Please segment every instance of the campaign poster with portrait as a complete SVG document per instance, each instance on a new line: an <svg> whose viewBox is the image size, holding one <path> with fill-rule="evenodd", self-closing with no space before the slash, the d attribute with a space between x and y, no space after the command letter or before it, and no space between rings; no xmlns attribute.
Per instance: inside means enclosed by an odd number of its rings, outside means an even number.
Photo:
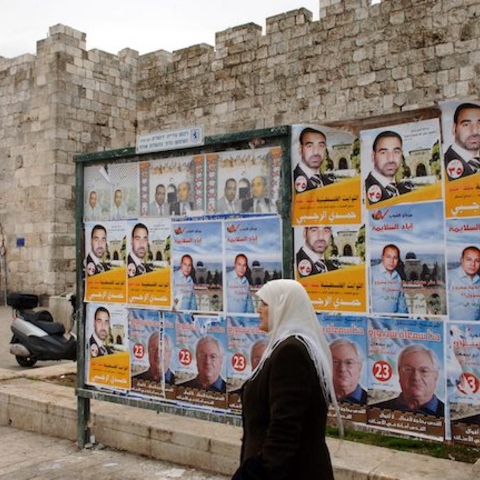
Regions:
<svg viewBox="0 0 480 480"><path fill-rule="evenodd" d="M378 314L422 315L435 316L445 315L447 311L445 280L445 233L442 201L389 206L371 211L367 222L368 234L367 261L370 265L369 274L369 311Z"/></svg>
<svg viewBox="0 0 480 480"><path fill-rule="evenodd" d="M449 406L452 438L455 442L480 447L480 323L465 323L452 324L449 329L447 361L446 369L447 373L447 391Z"/></svg>
<svg viewBox="0 0 480 480"><path fill-rule="evenodd" d="M227 360L227 380L228 408L237 412L241 411L241 389L246 380L251 377L252 373L258 365L268 344L269 338L267 334L259 329L259 317L239 316L227 316L228 355Z"/></svg>
<svg viewBox="0 0 480 480"><path fill-rule="evenodd" d="M265 217L228 219L224 222L225 261L225 311L231 314L235 313L242 314L252 314L256 312L257 300L254 295L267 281L282 278L283 274L283 263L282 226L281 219L276 216Z"/></svg>
<svg viewBox="0 0 480 480"><path fill-rule="evenodd" d="M480 321L480 277L478 271L480 267L480 222L478 218L447 219L446 224L447 251L448 315L451 321Z"/></svg>
<svg viewBox="0 0 480 480"><path fill-rule="evenodd" d="M127 310L123 305L108 303L88 303L86 306L85 329L86 343L85 347L86 351L85 357L86 365L86 383L98 387L104 387L111 390L128 390L130 386L130 360L128 340L128 333Z"/></svg>
<svg viewBox="0 0 480 480"><path fill-rule="evenodd" d="M360 136L362 182L364 191L366 209L372 209L404 203L421 202L442 199L442 175L440 141L440 124L437 118L421 121L361 131Z"/></svg>
<svg viewBox="0 0 480 480"><path fill-rule="evenodd" d="M143 219L127 222L127 240L126 244L127 254L126 266L127 284L127 303L134 305L143 305L151 307L170 307L172 303L171 294L171 270L170 255L171 233L171 221L167 218L159 218L155 219Z"/></svg>
<svg viewBox="0 0 480 480"><path fill-rule="evenodd" d="M206 199L207 204L206 214L233 214L244 213L249 214L270 213L277 213L282 198L281 179L282 150L280 146L262 147L246 150L235 150L223 152L210 153L206 155L207 179Z"/></svg>
<svg viewBox="0 0 480 480"><path fill-rule="evenodd" d="M138 218L139 214L139 166L137 162L131 162L127 163L119 163L109 164L107 174L110 185L110 212L109 219L115 221L125 220L129 219Z"/></svg>
<svg viewBox="0 0 480 480"><path fill-rule="evenodd" d="M153 396L175 400L175 377L171 364L175 341L174 320L165 320L161 312L157 310L129 309L128 314L128 326L130 346L131 370L131 387L133 391L148 396Z"/></svg>
<svg viewBox="0 0 480 480"><path fill-rule="evenodd" d="M443 157L445 197L445 217L450 218L460 218L480 215L480 121L480 100L468 100L458 101L450 101L440 102L443 139Z"/></svg>
<svg viewBox="0 0 480 480"><path fill-rule="evenodd" d="M367 416L369 424L382 429L404 431L416 436L444 439L445 399L444 368L444 323L440 321L380 318L368 318L367 327L368 367L369 379Z"/></svg>
<svg viewBox="0 0 480 480"><path fill-rule="evenodd" d="M292 225L306 225L314 223L323 223L332 225L355 224L362 223L359 142L358 138L350 132L317 125L292 125L291 162L292 167L293 199Z"/></svg>
<svg viewBox="0 0 480 480"><path fill-rule="evenodd" d="M328 342L332 356L333 368L333 382L342 420L363 423L367 423L367 390L368 384L367 359L366 324L366 316L360 316L317 314ZM331 404L328 413L329 421L332 425L336 424L336 412Z"/></svg>
<svg viewBox="0 0 480 480"><path fill-rule="evenodd" d="M221 220L210 220L206 221L172 221L173 303L173 308L178 311L201 311L206 312L223 310L223 263L222 224Z"/></svg>
<svg viewBox="0 0 480 480"><path fill-rule="evenodd" d="M227 405L226 382L227 369L226 365L227 359L227 337L226 320L224 316L198 315L187 313L175 313L176 342L176 356L178 361L175 373L176 381L176 400L191 403L204 407L226 409Z"/></svg>
<svg viewBox="0 0 480 480"><path fill-rule="evenodd" d="M316 311L355 312L366 312L366 283L365 260L365 225L344 225L312 224L307 226L294 226L295 277L305 288Z"/></svg>
<svg viewBox="0 0 480 480"><path fill-rule="evenodd" d="M109 218L111 200L110 195L110 187L106 170L103 164L100 165L84 166L84 223L89 221L96 222L106 220Z"/></svg>
<svg viewBox="0 0 480 480"><path fill-rule="evenodd" d="M202 153L198 155L152 160L140 163L140 206L141 216L156 217L163 218L169 216L194 216L203 215L205 211L205 183L204 179L205 165L205 157Z"/></svg>
<svg viewBox="0 0 480 480"><path fill-rule="evenodd" d="M85 301L98 302L126 303L127 294L126 287L126 275L124 246L126 239L126 222L85 222L85 249L86 255L84 260L85 276Z"/></svg>

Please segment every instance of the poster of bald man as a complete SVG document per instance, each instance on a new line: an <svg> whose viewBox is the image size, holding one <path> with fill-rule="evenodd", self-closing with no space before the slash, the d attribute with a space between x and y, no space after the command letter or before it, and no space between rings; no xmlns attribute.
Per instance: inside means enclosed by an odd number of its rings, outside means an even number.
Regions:
<svg viewBox="0 0 480 480"><path fill-rule="evenodd" d="M368 319L367 327L369 383L367 416L369 425L406 432L414 436L437 439L444 439L445 403L444 364L444 324L440 321L399 319L378 317Z"/></svg>
<svg viewBox="0 0 480 480"><path fill-rule="evenodd" d="M357 136L349 132L320 125L293 125L291 139L293 202L292 225L303 225L314 222L334 224L353 224L362 222L359 144Z"/></svg>
<svg viewBox="0 0 480 480"><path fill-rule="evenodd" d="M132 390L146 396L158 397L171 400L175 400L175 376L171 365L174 347L175 332L173 319L165 319L163 312L157 310L129 309L128 314L128 322L131 365L131 386Z"/></svg>
<svg viewBox="0 0 480 480"><path fill-rule="evenodd" d="M478 353L480 349L480 323L463 322L449 325L449 329L446 372L447 370L447 384L448 406L450 414L452 440L458 443L475 446L480 445L480 357Z"/></svg>
<svg viewBox="0 0 480 480"><path fill-rule="evenodd" d="M333 382L337 401L339 405L341 415L344 420L360 423L367 423L367 392L368 382L367 367L366 316L358 316L322 314L317 314L329 344L333 365ZM336 421L336 412L331 405L328 416L334 425Z"/></svg>
<svg viewBox="0 0 480 480"><path fill-rule="evenodd" d="M258 316L253 317L249 316L236 315L227 317L228 350L227 367L227 378L228 408L234 411L241 412L241 391L244 383L253 373L261 361L265 351L269 342L269 338L267 334L259 329L259 320Z"/></svg>
<svg viewBox="0 0 480 480"><path fill-rule="evenodd" d="M184 402L192 403L208 407L225 409L227 405L226 382L227 369L226 365L227 341L226 319L222 316L207 315L184 313L172 313L168 315L175 315L176 343L175 355L179 361L175 372L176 378L176 400Z"/></svg>

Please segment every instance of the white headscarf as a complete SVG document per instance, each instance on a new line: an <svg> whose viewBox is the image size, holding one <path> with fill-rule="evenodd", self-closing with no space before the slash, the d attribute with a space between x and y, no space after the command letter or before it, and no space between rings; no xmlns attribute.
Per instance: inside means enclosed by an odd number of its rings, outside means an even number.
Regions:
<svg viewBox="0 0 480 480"><path fill-rule="evenodd" d="M342 431L342 424L333 384L333 373L331 352L323 331L317 318L309 297L303 286L295 280L283 279L267 282L256 294L269 308L268 322L270 339L261 361L253 373L253 377L256 376L279 343L292 335L303 342L315 366L322 391L328 404L332 402L337 414L337 421L340 431Z"/></svg>

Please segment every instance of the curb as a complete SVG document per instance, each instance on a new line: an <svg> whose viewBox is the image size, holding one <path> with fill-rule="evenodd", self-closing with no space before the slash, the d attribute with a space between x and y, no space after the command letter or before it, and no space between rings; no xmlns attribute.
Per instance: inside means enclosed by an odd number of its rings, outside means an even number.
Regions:
<svg viewBox="0 0 480 480"><path fill-rule="evenodd" d="M91 400L91 430L94 442L107 446L152 458L228 475L234 472L238 464L242 431L240 427L116 404L111 402ZM62 364L35 370L13 372L0 369L0 425L5 425L46 435L76 441L77 433L76 396L73 388L41 381L48 377L76 371L76 364ZM331 453L336 480L438 480L478 479L480 475L480 460L474 465L346 441L328 438L327 442Z"/></svg>

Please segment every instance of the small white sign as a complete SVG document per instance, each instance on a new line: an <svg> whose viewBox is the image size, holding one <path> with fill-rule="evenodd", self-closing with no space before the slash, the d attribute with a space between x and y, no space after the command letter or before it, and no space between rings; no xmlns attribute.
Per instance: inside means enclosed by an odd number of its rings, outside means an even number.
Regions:
<svg viewBox="0 0 480 480"><path fill-rule="evenodd" d="M136 153L145 153L186 148L203 145L204 143L203 127L200 126L168 131L161 131L137 136Z"/></svg>

